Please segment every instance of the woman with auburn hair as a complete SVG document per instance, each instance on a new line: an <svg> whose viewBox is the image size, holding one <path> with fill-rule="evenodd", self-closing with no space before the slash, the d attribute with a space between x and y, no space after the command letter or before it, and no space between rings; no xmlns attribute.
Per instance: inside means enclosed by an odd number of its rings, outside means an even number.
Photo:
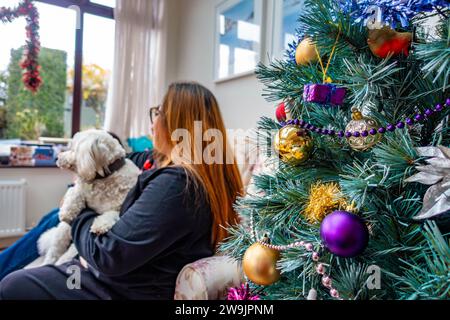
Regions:
<svg viewBox="0 0 450 320"><path fill-rule="evenodd" d="M173 299L176 278L183 267L192 262L213 255L219 243L227 237L226 228L237 224L240 220L232 207L237 197L243 195L243 185L235 159L229 150L225 128L216 99L209 90L196 83L175 83L170 86L162 104L150 110L150 115L153 126L155 151L150 156L151 169L142 173L136 186L130 191L121 209L121 218L106 235L97 236L90 232L90 227L97 214L89 209L83 211L72 223L72 237L81 257L66 264L18 271L7 276L0 284L0 299ZM213 160L204 158L207 143L202 140L212 130L219 133L224 141L214 141ZM75 266L80 269L79 286L75 288L68 286ZM182 142L172 140L178 131L184 133ZM142 156L133 156L137 162L142 162Z"/></svg>

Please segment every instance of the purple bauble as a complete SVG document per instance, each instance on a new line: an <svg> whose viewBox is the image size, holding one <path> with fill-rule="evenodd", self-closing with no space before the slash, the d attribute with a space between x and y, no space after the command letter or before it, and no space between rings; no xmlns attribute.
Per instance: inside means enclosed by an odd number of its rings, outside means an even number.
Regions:
<svg viewBox="0 0 450 320"><path fill-rule="evenodd" d="M324 218L321 224L320 230L320 234L324 244L330 252L338 256L347 258L354 257L362 253L367 246L369 238L369 234L368 229L363 220L356 215L345 211L335 211Z"/></svg>

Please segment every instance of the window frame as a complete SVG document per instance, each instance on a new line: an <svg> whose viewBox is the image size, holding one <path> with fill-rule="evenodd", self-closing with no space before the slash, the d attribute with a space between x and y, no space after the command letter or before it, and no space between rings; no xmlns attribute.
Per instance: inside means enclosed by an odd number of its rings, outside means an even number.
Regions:
<svg viewBox="0 0 450 320"><path fill-rule="evenodd" d="M271 26L270 31L271 29L271 33L269 36L269 46L271 49L271 53L274 59L284 59L285 57L286 48L282 45L279 45L284 42L282 38L283 24L284 15L283 6L283 0L271 0L270 9L273 12ZM303 5L302 9L305 10L305 4L303 0ZM300 14L300 12L297 13Z"/></svg>
<svg viewBox="0 0 450 320"><path fill-rule="evenodd" d="M220 14L240 3L243 0L224 0L215 5L214 22L214 47L213 51L214 59L213 75L214 83L218 84L221 83L255 74L255 69L248 70L243 72L231 73L224 77L219 77L220 57ZM255 64L255 68L260 60L263 58L263 54L265 47L264 39L266 31L266 0L254 0L255 25L256 23L259 27L259 42L254 51L257 55L257 60Z"/></svg>
<svg viewBox="0 0 450 320"><path fill-rule="evenodd" d="M84 15L85 13L110 19L115 19L114 14L114 8L94 3L89 0L34 0L43 3L76 10L79 8L77 20L77 28L75 28L75 54L74 77L74 86L72 104L72 126L71 130L73 136L80 131L81 123L82 90L82 73L83 59Z"/></svg>

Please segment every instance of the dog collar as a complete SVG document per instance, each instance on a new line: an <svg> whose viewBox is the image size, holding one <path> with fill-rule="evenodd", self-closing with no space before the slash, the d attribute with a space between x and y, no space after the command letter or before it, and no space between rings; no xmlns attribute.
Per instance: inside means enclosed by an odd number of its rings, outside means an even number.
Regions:
<svg viewBox="0 0 450 320"><path fill-rule="evenodd" d="M104 179L110 176L115 172L121 169L126 163L126 162L125 158L119 158L110 165L109 164L108 169L104 176L103 176L98 173L96 175L95 180L102 179Z"/></svg>

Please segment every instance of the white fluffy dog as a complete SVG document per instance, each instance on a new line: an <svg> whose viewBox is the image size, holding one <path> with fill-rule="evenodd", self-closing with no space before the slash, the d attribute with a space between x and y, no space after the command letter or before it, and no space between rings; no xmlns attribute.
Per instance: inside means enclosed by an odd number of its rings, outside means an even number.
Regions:
<svg viewBox="0 0 450 320"><path fill-rule="evenodd" d="M105 131L95 130L88 130L75 135L68 151L59 154L57 162L58 167L73 171L76 175L75 185L66 192L59 214L60 221L59 225L43 234L38 241L39 252L44 258L44 264L59 264L69 261L78 253L71 243L71 228L69 224L76 218L83 209L87 207L92 209L100 215L95 218L90 231L99 235L108 232L119 219L119 212L122 204L130 189L135 186L140 172L133 162L125 158L125 151L118 141Z"/></svg>

